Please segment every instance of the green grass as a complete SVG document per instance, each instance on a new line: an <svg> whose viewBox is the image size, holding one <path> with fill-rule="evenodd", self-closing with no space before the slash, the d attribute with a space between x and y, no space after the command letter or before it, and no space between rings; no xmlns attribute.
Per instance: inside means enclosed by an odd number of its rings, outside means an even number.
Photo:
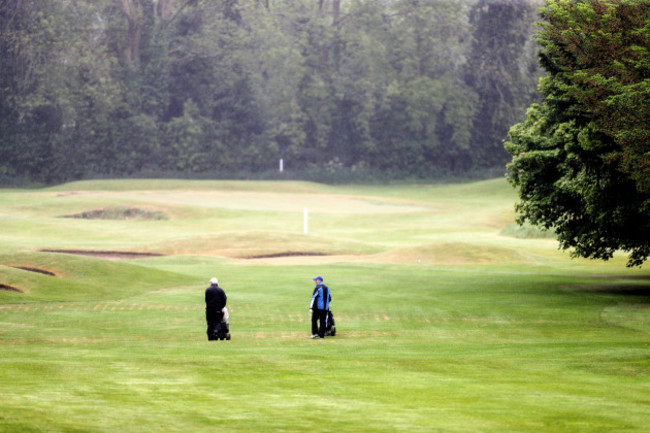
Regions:
<svg viewBox="0 0 650 433"><path fill-rule="evenodd" d="M547 230L542 227L539 227L528 224L521 225L514 223L505 227L500 233L501 235L508 236L525 239L547 238L552 239L556 238L556 233L552 230Z"/></svg>
<svg viewBox="0 0 650 433"><path fill-rule="evenodd" d="M650 279L646 269L625 269L625 256L605 263L571 259L550 239L520 239L501 232L513 221L514 194L503 179L462 185L418 186L330 186L293 182L93 181L35 190L0 190L0 283L22 291L0 291L0 432L197 432L221 430L237 432L281 431L288 432L645 432L650 422ZM202 292L211 276L218 276L228 295L233 339L227 343L206 341ZM309 340L308 305L314 275L322 274L333 293L338 336L321 341ZM62 217L95 209L119 207L145 209L169 216L166 220L87 220ZM124 261L40 251L47 249L150 252L164 255ZM246 260L250 256L302 251L327 255ZM302 233L302 207L310 207L310 233ZM53 276L19 268L48 270Z"/></svg>

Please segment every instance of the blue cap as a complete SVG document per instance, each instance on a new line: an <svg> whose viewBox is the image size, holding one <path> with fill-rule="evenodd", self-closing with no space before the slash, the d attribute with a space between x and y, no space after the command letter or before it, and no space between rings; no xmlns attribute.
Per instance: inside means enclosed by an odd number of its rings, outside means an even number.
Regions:
<svg viewBox="0 0 650 433"><path fill-rule="evenodd" d="M320 276L316 276L318 277L313 278L314 281L319 280L322 282L323 280L324 279Z"/></svg>

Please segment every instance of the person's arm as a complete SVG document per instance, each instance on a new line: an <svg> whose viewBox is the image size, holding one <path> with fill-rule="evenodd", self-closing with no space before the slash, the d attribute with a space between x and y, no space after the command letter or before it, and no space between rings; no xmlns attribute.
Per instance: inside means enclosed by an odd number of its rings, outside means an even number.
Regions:
<svg viewBox="0 0 650 433"><path fill-rule="evenodd" d="M317 297L317 289L315 289L312 296L309 308L310 312L313 312L313 309L314 303Z"/></svg>

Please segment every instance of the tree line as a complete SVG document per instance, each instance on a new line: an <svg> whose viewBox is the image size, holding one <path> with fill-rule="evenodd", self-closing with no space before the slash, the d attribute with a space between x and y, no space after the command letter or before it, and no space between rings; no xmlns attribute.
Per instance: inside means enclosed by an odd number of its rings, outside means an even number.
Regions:
<svg viewBox="0 0 650 433"><path fill-rule="evenodd" d="M519 219L554 230L563 249L571 248L576 256L608 260L620 249L628 253L628 266L641 266L650 256L650 7L646 0L549 0L542 12L543 23L539 38L541 63L547 74L539 84L544 100L531 106L524 121L512 127L506 147L513 157L508 169L508 179L519 190L520 200L517 206Z"/></svg>
<svg viewBox="0 0 650 433"><path fill-rule="evenodd" d="M189 176L249 175L275 171L281 157L288 172L378 173L386 177L429 177L501 167L510 159L502 144L509 127L521 119L527 106L537 98L536 87L540 74L533 37L540 1L534 0L79 0L0 0L0 183L25 181L51 183L97 176L123 176L182 173Z"/></svg>

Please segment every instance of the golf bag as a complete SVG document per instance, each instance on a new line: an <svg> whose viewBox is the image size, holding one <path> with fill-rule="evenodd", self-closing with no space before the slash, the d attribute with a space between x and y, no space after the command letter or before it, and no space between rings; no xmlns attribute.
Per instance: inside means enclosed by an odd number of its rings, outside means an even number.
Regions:
<svg viewBox="0 0 650 433"><path fill-rule="evenodd" d="M215 339L222 340L230 340L231 336L229 330L229 313L227 307L224 307L222 311L223 311L223 317L221 323L217 325L214 331L214 335Z"/></svg>
<svg viewBox="0 0 650 433"><path fill-rule="evenodd" d="M334 336L336 335L336 331L335 322L333 314L331 310L328 310L327 315L325 334L325 336Z"/></svg>

